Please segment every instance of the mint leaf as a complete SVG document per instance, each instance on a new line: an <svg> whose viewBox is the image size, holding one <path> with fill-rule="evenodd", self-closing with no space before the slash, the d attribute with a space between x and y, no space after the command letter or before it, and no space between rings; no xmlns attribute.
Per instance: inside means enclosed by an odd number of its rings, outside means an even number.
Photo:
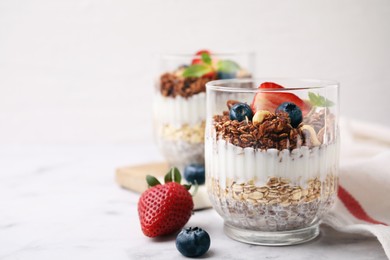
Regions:
<svg viewBox="0 0 390 260"><path fill-rule="evenodd" d="M315 93L311 92L308 92L309 100L312 105L316 105L320 103L319 94L318 97Z"/></svg>
<svg viewBox="0 0 390 260"><path fill-rule="evenodd" d="M212 71L213 70L211 66L204 64L193 64L185 69L183 73L183 77L200 77Z"/></svg>
<svg viewBox="0 0 390 260"><path fill-rule="evenodd" d="M236 62L229 60L221 60L217 62L217 71L218 71L226 73L233 73L237 72L240 68L240 67Z"/></svg>
<svg viewBox="0 0 390 260"><path fill-rule="evenodd" d="M209 54L205 52L204 51L201 55L201 58L204 63L210 65L212 64L212 60Z"/></svg>
<svg viewBox="0 0 390 260"><path fill-rule="evenodd" d="M321 107L329 107L334 106L334 102L333 102L318 94L316 94L312 92L308 92L309 99L310 103L314 106Z"/></svg>

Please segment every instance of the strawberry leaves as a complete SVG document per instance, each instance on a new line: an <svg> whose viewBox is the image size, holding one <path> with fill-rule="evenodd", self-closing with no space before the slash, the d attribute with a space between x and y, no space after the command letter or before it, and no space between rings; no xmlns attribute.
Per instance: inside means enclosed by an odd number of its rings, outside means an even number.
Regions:
<svg viewBox="0 0 390 260"><path fill-rule="evenodd" d="M321 107L329 107L334 106L334 102L333 102L318 94L316 94L312 92L308 92L309 100L312 106Z"/></svg>
<svg viewBox="0 0 390 260"><path fill-rule="evenodd" d="M147 174L146 179L147 183L149 188L157 185L161 184L154 176L148 175Z"/></svg>
<svg viewBox="0 0 390 260"><path fill-rule="evenodd" d="M180 184L182 179L182 177L180 172L177 167L172 167L167 173L164 177L164 183L175 182ZM149 175L146 176L146 181L148 185L149 188L153 187L157 185L161 185L161 183L158 179L153 176ZM190 190L191 186L192 185L186 184L181 185L184 186L186 190Z"/></svg>
<svg viewBox="0 0 390 260"><path fill-rule="evenodd" d="M169 171L165 176L164 179L165 183L172 182L176 182L180 184L182 178L180 172L177 167L172 167Z"/></svg>
<svg viewBox="0 0 390 260"><path fill-rule="evenodd" d="M174 182L181 183L182 177L180 172L177 167L172 167L166 175L165 174L164 181L165 183ZM191 185L186 184L182 185L184 186L186 190L190 190L191 186Z"/></svg>

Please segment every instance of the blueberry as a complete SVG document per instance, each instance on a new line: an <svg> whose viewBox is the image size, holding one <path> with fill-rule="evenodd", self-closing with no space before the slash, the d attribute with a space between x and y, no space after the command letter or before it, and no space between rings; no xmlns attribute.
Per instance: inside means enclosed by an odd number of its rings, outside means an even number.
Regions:
<svg viewBox="0 0 390 260"><path fill-rule="evenodd" d="M252 120L253 114L252 110L249 105L248 105L244 103L237 103L233 105L230 110L230 119L233 120L237 120L240 122L246 119L247 116L248 120Z"/></svg>
<svg viewBox="0 0 390 260"><path fill-rule="evenodd" d="M195 184L195 181L200 185L205 183L205 169L204 165L198 164L191 164L187 166L186 166L184 170L184 176L187 181L193 184Z"/></svg>
<svg viewBox="0 0 390 260"><path fill-rule="evenodd" d="M289 116L291 121L291 125L295 128L302 122L302 112L300 108L295 104L291 102L283 102L276 110L276 112L281 111L287 112Z"/></svg>
<svg viewBox="0 0 390 260"><path fill-rule="evenodd" d="M198 257L204 255L208 250L210 246L210 237L208 233L202 229L197 227L191 228L190 226L189 228L183 229L178 235L176 239L176 246L179 252L183 255L187 257Z"/></svg>
<svg viewBox="0 0 390 260"><path fill-rule="evenodd" d="M178 68L181 69L185 69L189 67L189 65L185 64L180 65Z"/></svg>
<svg viewBox="0 0 390 260"><path fill-rule="evenodd" d="M219 71L217 74L217 78L220 79L232 79L236 78L236 73L231 73Z"/></svg>

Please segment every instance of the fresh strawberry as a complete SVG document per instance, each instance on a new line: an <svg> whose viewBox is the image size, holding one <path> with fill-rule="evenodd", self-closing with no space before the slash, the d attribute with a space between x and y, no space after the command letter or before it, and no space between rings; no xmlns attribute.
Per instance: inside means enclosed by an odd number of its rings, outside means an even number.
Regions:
<svg viewBox="0 0 390 260"><path fill-rule="evenodd" d="M194 54L196 55L194 56L197 56L197 58L193 59L191 64L197 64L202 63L201 55L204 53L209 54L207 55L211 55L211 52L208 50L200 50Z"/></svg>
<svg viewBox="0 0 390 260"><path fill-rule="evenodd" d="M285 102L291 102L297 105L302 111L303 115L307 114L310 110L310 106L297 96L295 94L275 91L276 92L260 92L256 94L252 102L251 107L254 113L259 110L266 110L274 112L276 108L280 105ZM263 82L259 87L259 89L284 89L284 87L275 83L271 82Z"/></svg>
<svg viewBox="0 0 390 260"><path fill-rule="evenodd" d="M273 89L271 88L278 89L283 89L284 87L280 85L273 82L264 82L260 84L259 88L262 89L271 89L269 88Z"/></svg>
<svg viewBox="0 0 390 260"><path fill-rule="evenodd" d="M194 54L198 57L194 59L193 59L191 64L193 65L196 64L204 64L210 66L211 71L201 76L204 78L214 79L216 75L216 72L212 65L212 60L210 59L211 53L210 51L206 50L201 50L197 52ZM203 54L207 54L208 60L209 58L209 64L208 62L207 64L203 58Z"/></svg>
<svg viewBox="0 0 390 260"><path fill-rule="evenodd" d="M151 176L147 175L147 181L150 187L149 189L143 192L138 202L138 212L142 230L145 235L149 237L154 237L171 234L181 230L188 221L191 215L194 206L191 194L188 192L189 186L180 184L181 176L177 168L172 168L165 177L165 184L161 184L157 179Z"/></svg>

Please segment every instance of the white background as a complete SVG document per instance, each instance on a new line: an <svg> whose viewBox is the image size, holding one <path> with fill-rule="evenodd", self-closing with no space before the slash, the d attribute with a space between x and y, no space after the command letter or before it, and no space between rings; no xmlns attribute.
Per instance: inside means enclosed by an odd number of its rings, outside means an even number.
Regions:
<svg viewBox="0 0 390 260"><path fill-rule="evenodd" d="M153 77L153 52L193 52L201 48L207 48L213 51L248 50L257 52L256 74L263 76L325 78L338 80L341 84L341 112L344 117L370 121L390 126L389 106L390 88L390 0L297 0L291 1L229 0L154 0L80 1L74 0L54 1L50 0L32 1L0 0L0 144L61 144L78 143L85 144L106 143L110 144L147 142L152 139L151 100Z"/></svg>

